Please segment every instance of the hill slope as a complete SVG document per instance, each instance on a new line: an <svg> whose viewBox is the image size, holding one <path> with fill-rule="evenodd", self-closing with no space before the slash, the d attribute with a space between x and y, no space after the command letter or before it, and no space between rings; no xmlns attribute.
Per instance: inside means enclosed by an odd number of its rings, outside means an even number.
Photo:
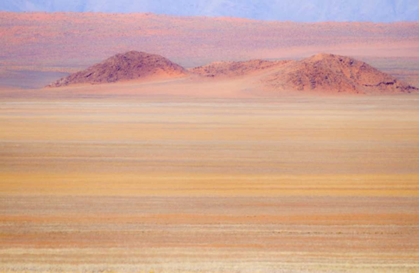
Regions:
<svg viewBox="0 0 420 273"><path fill-rule="evenodd" d="M410 93L418 90L418 88L411 86L400 81L388 74L382 72L364 62L359 61L349 57L330 54L318 54L308 58L294 62L290 62L280 70L264 78L263 83L272 88L280 90L290 90L320 92L335 93L365 93L369 94L378 93Z"/></svg>
<svg viewBox="0 0 420 273"><path fill-rule="evenodd" d="M72 74L49 85L49 87L56 87L69 85L86 83L95 84L107 83L137 79L177 77L182 76L187 74L187 71L182 67L159 55L145 53L143 52L132 51L122 54L118 54L100 63L90 67L85 70Z"/></svg>
<svg viewBox="0 0 420 273"><path fill-rule="evenodd" d="M196 67L190 70L192 73L197 74L201 76L208 77L214 77L218 78L223 77L235 77L247 75L264 71L268 69L281 66L289 62L290 61L272 61L256 59L256 60L243 61L237 62L215 62L202 66Z"/></svg>
<svg viewBox="0 0 420 273"><path fill-rule="evenodd" d="M79 84L96 84L109 83L139 79L156 79L182 77L189 75L195 75L217 79L231 79L238 78L252 84L257 83L255 88L260 89L262 85L270 90L281 91L323 93L334 94L338 93L357 94L385 94L418 92L418 88L405 83L386 73L382 72L366 63L349 57L323 53L298 61L282 61L254 60L238 62L217 62L187 70L180 66L159 55L133 51L122 54L118 54L100 63L86 69L63 78L49 85L48 87L56 87Z"/></svg>
<svg viewBox="0 0 420 273"><path fill-rule="evenodd" d="M123 0L119 1L101 0L76 0L72 1L56 0L2 0L0 4L0 10L7 11L44 11L51 12L60 11L83 12L107 12L118 13L141 12L150 12L162 14L197 16L225 16L267 20L283 20L312 22L325 21L370 21L377 22L410 21L418 21L419 2L415 0L372 0L366 1L362 0L344 1L318 0L314 1L300 0L263 0L259 1L247 0L181 0L177 1L163 0L149 0L135 1Z"/></svg>

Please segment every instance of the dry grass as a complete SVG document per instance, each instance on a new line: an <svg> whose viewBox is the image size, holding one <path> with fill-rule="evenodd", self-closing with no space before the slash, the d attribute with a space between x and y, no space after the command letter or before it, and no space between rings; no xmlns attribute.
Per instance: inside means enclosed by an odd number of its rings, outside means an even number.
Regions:
<svg viewBox="0 0 420 273"><path fill-rule="evenodd" d="M58 92L49 90L30 99L27 93L16 93L0 103L0 229L0 269L6 272L145 272L151 269L157 272L410 272L418 270L418 95L379 97L311 97L285 96L272 99L223 98L223 90L230 90L234 93L241 89L240 82L214 83L175 82L148 84L131 83L101 87L76 88ZM182 92L183 96L164 98L152 94L162 92L170 87L173 95ZM221 99L210 96L211 89L220 90ZM191 99L196 90L206 90L203 95Z"/></svg>

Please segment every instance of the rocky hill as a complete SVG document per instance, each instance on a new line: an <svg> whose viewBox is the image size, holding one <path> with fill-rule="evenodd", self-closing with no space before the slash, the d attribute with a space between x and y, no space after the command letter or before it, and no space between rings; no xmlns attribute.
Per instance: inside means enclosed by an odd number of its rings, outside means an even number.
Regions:
<svg viewBox="0 0 420 273"><path fill-rule="evenodd" d="M318 54L308 58L304 59L300 61L290 62L274 73L266 77L262 80L265 85L278 90L289 90L319 92L332 93L364 93L368 94L381 93L410 93L418 90L418 88L407 84L400 81L388 74L382 72L364 62L349 57L330 54Z"/></svg>
<svg viewBox="0 0 420 273"><path fill-rule="evenodd" d="M298 61L280 61L254 60L238 62L217 62L187 70L182 67L159 55L145 53L143 52L132 51L122 54L118 54L100 63L86 69L63 78L49 85L48 87L56 87L80 84L100 84L142 79L151 80L183 77L190 75L198 75L198 81L202 76L216 79L245 78L251 82L258 82L270 90L280 91L305 92L334 94L338 93L357 94L382 94L418 92L418 88L405 83L386 73L382 72L366 63L349 57L330 54L320 54Z"/></svg>
<svg viewBox="0 0 420 273"><path fill-rule="evenodd" d="M78 84L98 84L132 80L139 79L162 78L180 77L186 75L187 71L182 67L159 55L145 53L143 52L132 51L122 54L118 54L98 64L92 66L83 71L77 72L61 79L49 85L49 87L57 87Z"/></svg>

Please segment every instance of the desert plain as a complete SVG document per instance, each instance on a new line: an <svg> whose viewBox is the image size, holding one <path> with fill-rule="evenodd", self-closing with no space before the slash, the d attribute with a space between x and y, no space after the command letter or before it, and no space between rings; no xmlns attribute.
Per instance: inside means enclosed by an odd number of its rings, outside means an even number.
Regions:
<svg viewBox="0 0 420 273"><path fill-rule="evenodd" d="M257 58L274 60L299 59L323 52L347 55L364 61L401 80L418 87L418 23L373 24L369 23L315 23L267 22L227 18L182 18L149 14L140 15L1 13L2 37L0 59L0 247L0 272L253 272L418 272L419 222L418 200L419 132L418 91L409 93L340 94L268 88L260 83L269 72L255 69L244 75L225 75L219 78L192 76L45 88L52 82L119 52L139 50L163 55L189 69L212 62L249 60Z"/></svg>

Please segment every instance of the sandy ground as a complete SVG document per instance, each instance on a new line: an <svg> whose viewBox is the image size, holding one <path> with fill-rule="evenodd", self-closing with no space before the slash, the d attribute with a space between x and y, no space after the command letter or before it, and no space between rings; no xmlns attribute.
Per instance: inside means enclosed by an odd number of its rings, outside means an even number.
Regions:
<svg viewBox="0 0 420 273"><path fill-rule="evenodd" d="M198 82L186 79L169 82L139 83L28 91L3 90L0 105L0 216L0 271L7 272L346 272L418 272L418 95L329 97L286 95L266 97L246 91L240 81Z"/></svg>

